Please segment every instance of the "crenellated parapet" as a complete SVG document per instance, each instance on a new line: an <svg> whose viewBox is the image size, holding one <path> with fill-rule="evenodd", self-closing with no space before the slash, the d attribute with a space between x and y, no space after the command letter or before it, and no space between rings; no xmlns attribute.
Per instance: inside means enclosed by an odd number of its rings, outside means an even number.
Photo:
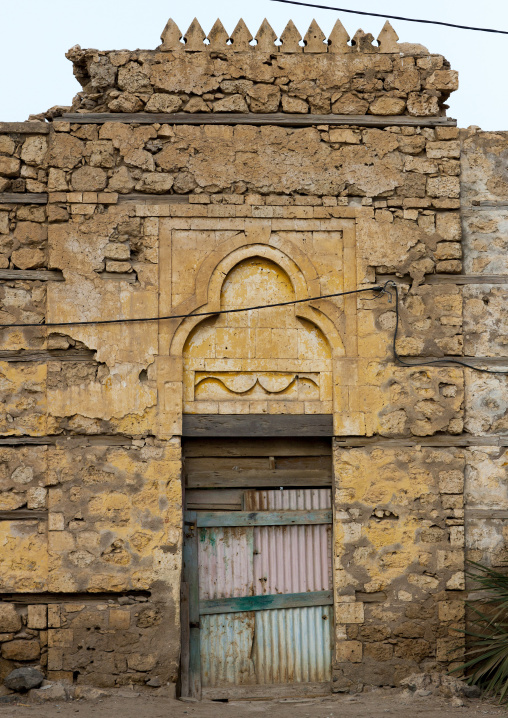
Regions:
<svg viewBox="0 0 508 718"><path fill-rule="evenodd" d="M324 53L343 54L352 52L361 53L366 52L377 53L420 52L428 55L428 50L420 45L400 44L398 36L390 23L386 22L377 39L377 46L372 35L359 29L351 39L341 22L337 20L328 39L314 19L303 38L291 19L279 37L265 18L254 37L242 19L237 24L230 36L219 19L215 23L207 36L196 18L195 18L185 33L182 33L174 21L170 18L161 36L162 43L158 49L171 52L182 50L187 52L206 51L222 51L245 52L253 51L291 53Z"/></svg>
<svg viewBox="0 0 508 718"><path fill-rule="evenodd" d="M386 22L376 41L371 34L358 30L352 40L339 19L327 38L314 19L303 37L291 20L279 36L265 19L254 36L241 19L230 35L218 19L207 34L195 18L185 33L170 19L161 36L162 44L156 50L116 51L101 51L74 46L66 55L74 63L74 72L83 89L73 101L73 112L120 112L195 113L208 112L373 115L428 117L444 115L448 97L458 86L458 77L442 55L431 54L423 45L401 43L390 23Z"/></svg>

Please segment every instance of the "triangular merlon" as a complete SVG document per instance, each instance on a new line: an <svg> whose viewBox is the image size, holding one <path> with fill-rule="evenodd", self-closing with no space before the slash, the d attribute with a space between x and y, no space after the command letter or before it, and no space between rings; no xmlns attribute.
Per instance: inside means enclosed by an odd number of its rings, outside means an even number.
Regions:
<svg viewBox="0 0 508 718"><path fill-rule="evenodd" d="M328 52L333 53L346 53L351 52L352 47L348 44L350 39L351 38L338 18L333 28L328 39Z"/></svg>
<svg viewBox="0 0 508 718"><path fill-rule="evenodd" d="M184 36L185 42L185 50L189 51L193 51L206 49L204 42L206 36L197 19L195 17Z"/></svg>
<svg viewBox="0 0 508 718"><path fill-rule="evenodd" d="M172 51L182 49L184 45L181 41L182 34L175 22L171 19L169 19L161 35L162 45L158 48L163 51Z"/></svg>
<svg viewBox="0 0 508 718"><path fill-rule="evenodd" d="M323 32L315 20L313 19L305 36L304 37L305 46L304 47L304 52L313 53L318 53L327 52L328 48L327 44L325 42L326 38Z"/></svg>
<svg viewBox="0 0 508 718"><path fill-rule="evenodd" d="M282 44L280 48L280 52L291 53L296 53L303 52L303 48L300 44L302 37L291 19L290 19L280 37Z"/></svg>
<svg viewBox="0 0 508 718"><path fill-rule="evenodd" d="M208 35L209 45L209 49L214 50L224 50L228 48L227 43L229 39L229 36L222 23L219 18L215 22Z"/></svg>
<svg viewBox="0 0 508 718"><path fill-rule="evenodd" d="M268 52L279 51L279 46L275 45L277 38L277 36L265 17L255 37L257 45L254 47L261 52Z"/></svg>
<svg viewBox="0 0 508 718"><path fill-rule="evenodd" d="M397 34L390 23L386 21L377 39L378 40L379 48L378 52L383 53L396 53L400 51L398 43L399 38Z"/></svg>
<svg viewBox="0 0 508 718"><path fill-rule="evenodd" d="M253 47L249 44L253 39L253 37L242 18L240 20L231 35L232 49L236 52L249 51Z"/></svg>

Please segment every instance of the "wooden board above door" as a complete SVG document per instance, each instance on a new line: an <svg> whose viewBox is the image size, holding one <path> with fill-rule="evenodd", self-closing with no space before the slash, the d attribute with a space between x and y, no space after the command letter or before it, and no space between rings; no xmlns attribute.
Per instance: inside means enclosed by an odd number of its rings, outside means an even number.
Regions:
<svg viewBox="0 0 508 718"><path fill-rule="evenodd" d="M187 490L195 490L298 487L331 486L333 473L332 468L331 441L322 439L233 439L186 439L183 444L185 485ZM209 504L208 501L198 498L199 503Z"/></svg>
<svg viewBox="0 0 508 718"><path fill-rule="evenodd" d="M333 414L317 414L301 415L285 414L225 415L183 414L182 437L218 437L222 438L231 437L333 437Z"/></svg>

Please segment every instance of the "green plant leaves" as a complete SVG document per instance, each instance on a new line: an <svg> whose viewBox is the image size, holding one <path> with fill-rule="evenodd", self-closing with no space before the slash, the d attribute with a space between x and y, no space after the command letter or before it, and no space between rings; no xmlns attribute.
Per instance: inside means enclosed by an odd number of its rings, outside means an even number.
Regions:
<svg viewBox="0 0 508 718"><path fill-rule="evenodd" d="M486 595L474 602L467 602L475 615L471 622L472 627L462 631L469 639L466 656L469 660L451 672L465 671L469 674L467 679L470 684L480 686L485 693L499 696L500 702L508 701L508 576L493 569L474 562L468 564L475 569L466 572L467 577L477 583L477 590ZM478 608L479 603L482 609Z"/></svg>

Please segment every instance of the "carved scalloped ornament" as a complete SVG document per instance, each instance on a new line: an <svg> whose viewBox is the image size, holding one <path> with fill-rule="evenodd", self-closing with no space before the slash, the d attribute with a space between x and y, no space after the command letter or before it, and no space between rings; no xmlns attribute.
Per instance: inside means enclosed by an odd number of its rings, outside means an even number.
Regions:
<svg viewBox="0 0 508 718"><path fill-rule="evenodd" d="M204 399L227 400L250 399L255 395L268 399L284 398L286 400L296 399L319 400L319 373L271 372L195 372L195 399Z"/></svg>

